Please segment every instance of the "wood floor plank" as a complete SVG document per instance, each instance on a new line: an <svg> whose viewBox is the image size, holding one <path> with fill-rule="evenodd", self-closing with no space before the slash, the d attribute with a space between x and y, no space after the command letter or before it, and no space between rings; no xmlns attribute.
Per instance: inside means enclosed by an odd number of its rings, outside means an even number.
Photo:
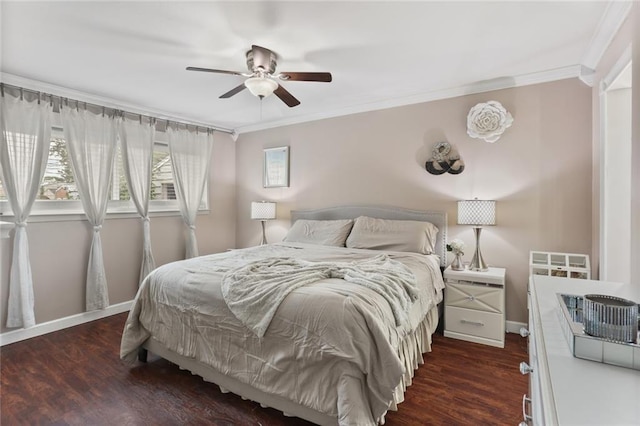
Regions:
<svg viewBox="0 0 640 426"><path fill-rule="evenodd" d="M221 393L218 387L186 372L165 360L150 357L150 363L131 366L119 360L119 346L126 314L120 314L68 329L1 347L0 424L8 425L217 425L305 426L311 424L300 419L284 417L278 410L262 408L257 404L234 395ZM387 413L386 425L496 425L517 424L522 420L521 397L527 390L527 378L519 373L517 364L527 358L526 340L515 334L507 334L505 350L447 338L436 333L431 353L425 354L425 365L420 367L398 411Z"/></svg>

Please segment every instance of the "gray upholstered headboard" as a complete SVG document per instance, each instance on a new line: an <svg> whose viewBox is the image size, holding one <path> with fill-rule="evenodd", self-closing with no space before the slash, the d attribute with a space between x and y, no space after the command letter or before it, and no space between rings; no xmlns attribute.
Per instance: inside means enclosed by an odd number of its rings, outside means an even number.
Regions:
<svg viewBox="0 0 640 426"><path fill-rule="evenodd" d="M438 240L435 248L436 252L440 257L440 265L444 267L447 265L446 247L447 235L447 216L446 212L438 211L426 211L410 210L397 207L373 206L342 206L319 209L305 210L291 210L291 222L294 223L297 219L320 220L354 219L360 216L366 216L383 219L427 221L435 225L438 229Z"/></svg>

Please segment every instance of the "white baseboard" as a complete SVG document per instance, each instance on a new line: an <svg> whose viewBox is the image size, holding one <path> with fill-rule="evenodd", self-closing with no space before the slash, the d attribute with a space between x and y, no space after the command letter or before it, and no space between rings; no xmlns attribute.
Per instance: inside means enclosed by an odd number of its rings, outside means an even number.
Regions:
<svg viewBox="0 0 640 426"><path fill-rule="evenodd" d="M46 334L99 319L128 311L131 306L133 301L128 301L112 305L102 310L90 311L54 320L33 326L33 327L14 330L6 332L0 334L0 347L6 345Z"/></svg>
<svg viewBox="0 0 640 426"><path fill-rule="evenodd" d="M519 334L520 333L520 329L523 327L528 329L528 324L519 322L510 321L506 321L506 332Z"/></svg>

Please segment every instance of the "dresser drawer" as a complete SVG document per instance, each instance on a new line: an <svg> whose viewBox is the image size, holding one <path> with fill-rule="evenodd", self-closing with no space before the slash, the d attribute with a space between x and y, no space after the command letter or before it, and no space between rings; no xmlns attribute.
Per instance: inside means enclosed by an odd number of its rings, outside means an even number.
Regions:
<svg viewBox="0 0 640 426"><path fill-rule="evenodd" d="M446 331L475 336L500 341L504 340L504 324L503 315L469 309L453 307L448 305L445 308L445 327Z"/></svg>
<svg viewBox="0 0 640 426"><path fill-rule="evenodd" d="M446 308L455 307L475 310L484 312L495 313L503 313L504 299L504 292L502 287L495 287L484 285L474 285L458 283L453 283L448 280L446 288Z"/></svg>

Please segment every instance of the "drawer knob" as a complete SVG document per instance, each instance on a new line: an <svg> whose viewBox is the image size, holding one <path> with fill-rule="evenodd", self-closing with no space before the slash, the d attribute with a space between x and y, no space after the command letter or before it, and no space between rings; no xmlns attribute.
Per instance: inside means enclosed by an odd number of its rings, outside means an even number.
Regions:
<svg viewBox="0 0 640 426"><path fill-rule="evenodd" d="M529 330L527 328L523 327L521 327L519 331L519 334L523 337L528 337L530 334Z"/></svg>
<svg viewBox="0 0 640 426"><path fill-rule="evenodd" d="M522 375L525 375L530 373L533 372L533 368L529 366L526 362L521 362L519 366L519 369Z"/></svg>

